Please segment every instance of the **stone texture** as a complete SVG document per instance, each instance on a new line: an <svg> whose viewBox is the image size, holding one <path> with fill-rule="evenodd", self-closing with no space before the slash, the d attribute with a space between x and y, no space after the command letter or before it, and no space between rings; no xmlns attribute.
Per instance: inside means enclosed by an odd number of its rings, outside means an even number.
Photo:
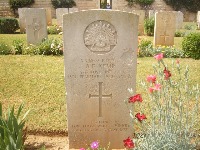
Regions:
<svg viewBox="0 0 200 150"><path fill-rule="evenodd" d="M124 101L130 95L127 89L132 87L135 92L136 80L136 68L138 32L138 16L132 13L108 10L88 10L64 15L63 29L64 45L65 77L67 96L67 105L69 148L72 149L79 149L94 141L98 140L101 144L101 145L106 147L109 142L111 143L110 149L119 149L124 148L123 140L129 136L132 136L132 128L131 119L129 115L129 111Z"/></svg>
<svg viewBox="0 0 200 150"><path fill-rule="evenodd" d="M155 20L154 37L154 46L159 45L163 45L170 46L174 45L174 38L176 23L176 15L174 15L174 12L157 12L155 15Z"/></svg>
<svg viewBox="0 0 200 150"><path fill-rule="evenodd" d="M37 44L41 42L45 38L47 38L47 29L46 14L46 10L41 8L28 8L26 11L25 20L26 18L26 28L27 40L28 44Z"/></svg>
<svg viewBox="0 0 200 150"><path fill-rule="evenodd" d="M47 25L50 26L52 25L52 17L51 8L45 8L46 12L46 15Z"/></svg>
<svg viewBox="0 0 200 150"><path fill-rule="evenodd" d="M57 25L61 27L62 27L63 23L63 15L66 14L73 12L79 11L78 10L78 8L68 8L70 9L66 8L58 8L56 9L56 13Z"/></svg>
<svg viewBox="0 0 200 150"><path fill-rule="evenodd" d="M25 33L26 31L26 23L25 16L27 8L18 8L19 19L20 33Z"/></svg>
<svg viewBox="0 0 200 150"><path fill-rule="evenodd" d="M138 15L139 15L139 25L138 28L139 26L138 31L139 29L139 35L144 35L144 26L145 14L145 10L133 10L132 12Z"/></svg>
<svg viewBox="0 0 200 150"><path fill-rule="evenodd" d="M197 14L197 28L200 29L200 11L198 11Z"/></svg>
<svg viewBox="0 0 200 150"><path fill-rule="evenodd" d="M180 11L176 11L176 29L181 29L183 25L183 13Z"/></svg>

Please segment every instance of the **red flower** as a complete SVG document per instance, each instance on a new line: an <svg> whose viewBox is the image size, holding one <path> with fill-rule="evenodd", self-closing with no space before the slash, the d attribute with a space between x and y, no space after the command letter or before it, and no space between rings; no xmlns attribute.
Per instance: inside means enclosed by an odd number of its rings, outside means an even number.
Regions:
<svg viewBox="0 0 200 150"><path fill-rule="evenodd" d="M159 54L154 56L155 59L159 61L162 59L163 59L163 53L161 53Z"/></svg>
<svg viewBox="0 0 200 150"><path fill-rule="evenodd" d="M170 71L165 68L163 72L164 72L165 80L168 80L171 76L171 75Z"/></svg>
<svg viewBox="0 0 200 150"><path fill-rule="evenodd" d="M150 75L147 77L147 81L150 82L155 83L156 79L156 76L154 75Z"/></svg>
<svg viewBox="0 0 200 150"><path fill-rule="evenodd" d="M145 119L147 119L145 115L143 114L137 113L135 116L140 122Z"/></svg>
<svg viewBox="0 0 200 150"><path fill-rule="evenodd" d="M125 147L128 148L134 148L135 146L132 139L131 140L129 136L127 139L123 140L124 144Z"/></svg>
<svg viewBox="0 0 200 150"><path fill-rule="evenodd" d="M133 103L137 101L140 102L142 102L142 98L140 94L137 94L129 98L129 103L133 102L131 103Z"/></svg>

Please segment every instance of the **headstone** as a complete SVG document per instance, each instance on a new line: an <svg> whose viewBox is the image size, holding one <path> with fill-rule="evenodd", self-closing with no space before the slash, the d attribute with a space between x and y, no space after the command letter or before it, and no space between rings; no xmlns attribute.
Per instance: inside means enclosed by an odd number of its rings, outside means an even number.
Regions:
<svg viewBox="0 0 200 150"><path fill-rule="evenodd" d="M144 25L145 15L145 11L143 10L133 10L132 12L138 15L139 15L139 26L138 31L139 29L139 35L143 35L144 33Z"/></svg>
<svg viewBox="0 0 200 150"><path fill-rule="evenodd" d="M63 23L63 18L62 18L64 14L68 14L69 13L78 11L78 8L58 8L56 9L56 13L57 25L61 27L62 27Z"/></svg>
<svg viewBox="0 0 200 150"><path fill-rule="evenodd" d="M200 11L198 11L197 14L197 28L200 29Z"/></svg>
<svg viewBox="0 0 200 150"><path fill-rule="evenodd" d="M129 111L124 101L129 96L128 88L132 88L135 92L136 80L136 69L138 29L138 16L132 13L109 10L89 10L68 14L63 17L64 21L63 26L65 70L65 77L67 96L67 115L69 143L69 149L79 149L97 140L98 140L105 148L110 141L110 149L119 149L124 148L123 140L132 135L132 126Z"/></svg>
<svg viewBox="0 0 200 150"><path fill-rule="evenodd" d="M50 26L52 25L52 17L51 8L45 8L46 12L47 25Z"/></svg>
<svg viewBox="0 0 200 150"><path fill-rule="evenodd" d="M149 10L149 18L155 18L155 13L160 11L158 10Z"/></svg>
<svg viewBox="0 0 200 150"><path fill-rule="evenodd" d="M176 29L181 29L183 25L183 13L181 11L177 11L176 14Z"/></svg>
<svg viewBox="0 0 200 150"><path fill-rule="evenodd" d="M47 38L47 26L46 17L46 13L45 9L37 8L28 8L26 11L25 20L26 18L26 28L27 40L28 44L37 44L41 42L45 38Z"/></svg>
<svg viewBox="0 0 200 150"><path fill-rule="evenodd" d="M155 15L155 19L154 36L154 46L159 45L163 45L170 46L174 45L174 38L176 23L176 15L173 14L175 13L168 11L169 12L165 11L166 12L157 12Z"/></svg>
<svg viewBox="0 0 200 150"><path fill-rule="evenodd" d="M27 8L18 8L19 19L20 33L25 33L26 31L26 23L25 16Z"/></svg>

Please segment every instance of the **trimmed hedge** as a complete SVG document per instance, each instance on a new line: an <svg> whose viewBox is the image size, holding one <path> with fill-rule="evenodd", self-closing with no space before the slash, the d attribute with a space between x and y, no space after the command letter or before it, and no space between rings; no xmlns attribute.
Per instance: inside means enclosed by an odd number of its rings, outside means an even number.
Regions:
<svg viewBox="0 0 200 150"><path fill-rule="evenodd" d="M19 24L17 19L13 18L0 18L0 34L10 34L15 33L16 30L19 29Z"/></svg>

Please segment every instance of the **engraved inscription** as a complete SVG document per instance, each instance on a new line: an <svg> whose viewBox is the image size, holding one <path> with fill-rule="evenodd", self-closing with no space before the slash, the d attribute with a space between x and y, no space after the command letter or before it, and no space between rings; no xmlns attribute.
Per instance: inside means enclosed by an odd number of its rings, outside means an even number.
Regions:
<svg viewBox="0 0 200 150"><path fill-rule="evenodd" d="M116 46L117 42L117 33L114 26L108 22L103 20L99 20L92 23L87 27L83 36L85 45L90 51L95 53L98 54L104 54L109 52Z"/></svg>
<svg viewBox="0 0 200 150"><path fill-rule="evenodd" d="M28 26L28 27L33 29L34 31L34 38L37 40L39 37L39 30L44 27L43 26L41 23L41 21L38 21L37 18L33 18L33 20L32 24Z"/></svg>
<svg viewBox="0 0 200 150"><path fill-rule="evenodd" d="M102 117L102 98L112 98L112 94L107 95L103 95L102 92L102 86L103 82L99 82L99 95L93 95L89 94L89 98L99 98L99 117Z"/></svg>

